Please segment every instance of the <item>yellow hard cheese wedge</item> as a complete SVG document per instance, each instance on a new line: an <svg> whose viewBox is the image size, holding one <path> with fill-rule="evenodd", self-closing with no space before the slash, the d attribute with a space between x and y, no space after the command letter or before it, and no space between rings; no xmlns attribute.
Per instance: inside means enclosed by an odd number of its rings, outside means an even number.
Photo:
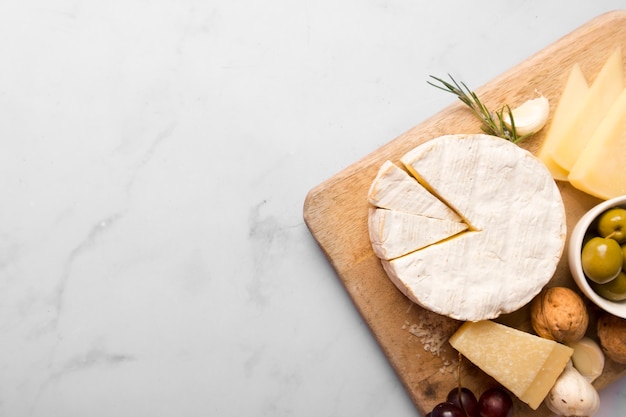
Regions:
<svg viewBox="0 0 626 417"><path fill-rule="evenodd" d="M609 112L598 127L570 172L568 179L573 186L587 193L602 199L608 199L626 194L626 90L624 90Z"/></svg>
<svg viewBox="0 0 626 417"><path fill-rule="evenodd" d="M573 349L564 345L488 320L475 322L465 322L450 339L451 345L473 363L509 390L534 410L541 404L570 359L573 353Z"/></svg>
<svg viewBox="0 0 626 417"><path fill-rule="evenodd" d="M585 97L589 90L589 87L579 64L576 63L571 69L562 94L557 105L542 146L537 155L551 173L555 180L567 181L568 172L555 163L551 155L555 147L562 139L578 113L584 102Z"/></svg>
<svg viewBox="0 0 626 417"><path fill-rule="evenodd" d="M575 113L574 118L565 133L554 147L550 155L555 163L564 170L569 172L573 166L597 127L624 88L623 64L621 48L617 48L606 61L590 88L581 106Z"/></svg>

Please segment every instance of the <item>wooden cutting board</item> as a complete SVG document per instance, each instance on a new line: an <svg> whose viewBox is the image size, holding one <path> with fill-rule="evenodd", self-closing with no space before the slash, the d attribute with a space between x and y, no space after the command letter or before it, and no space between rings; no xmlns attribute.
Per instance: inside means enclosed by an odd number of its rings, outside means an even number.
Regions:
<svg viewBox="0 0 626 417"><path fill-rule="evenodd" d="M495 382L466 360L459 361L457 352L446 341L461 323L430 312L414 304L401 294L387 277L371 248L367 231L368 189L382 163L388 159L397 164L402 155L419 144L443 134L464 133L480 133L479 123L462 103L456 102L309 191L304 204L304 219L310 231L329 260L358 310L368 325L422 416L443 399L456 384L459 369L463 385L470 387L477 395ZM626 11L615 11L597 17L474 91L491 110L507 104L514 108L535 95L535 89L547 97L554 110L572 65L577 61L591 83L610 54L619 45L626 53ZM558 182L566 208L568 230L572 229L584 212L601 201L574 189L570 184ZM607 360L604 373L593 385L600 389L626 374L626 366ZM514 313L500 317L497 321L531 332L528 306ZM549 286L561 285L576 289L564 255ZM536 412L516 399L516 417L553 415L543 404ZM536 152L544 138L541 132L520 145L531 152ZM589 303L591 318L588 335L595 338L595 325L599 311Z"/></svg>

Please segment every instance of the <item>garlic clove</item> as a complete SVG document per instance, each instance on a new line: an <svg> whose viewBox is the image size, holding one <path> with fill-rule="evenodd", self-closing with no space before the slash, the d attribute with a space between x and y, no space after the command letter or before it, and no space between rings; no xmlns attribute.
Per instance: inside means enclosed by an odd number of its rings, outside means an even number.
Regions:
<svg viewBox="0 0 626 417"><path fill-rule="evenodd" d="M524 135L537 132L543 128L548 120L550 107L548 99L543 96L528 100L518 107L511 110L516 131L520 135ZM503 115L503 119L508 128L511 130L512 126L509 114L505 111Z"/></svg>
<svg viewBox="0 0 626 417"><path fill-rule="evenodd" d="M566 344L574 350L572 357L573 366L590 382L592 382L602 374L605 361L605 357L598 343L588 337L581 338L581 340Z"/></svg>
<svg viewBox="0 0 626 417"><path fill-rule="evenodd" d="M576 369L570 361L551 389L544 401L545 405L558 416L573 417L584 416L591 417L599 410L600 402L599 394L592 384Z"/></svg>

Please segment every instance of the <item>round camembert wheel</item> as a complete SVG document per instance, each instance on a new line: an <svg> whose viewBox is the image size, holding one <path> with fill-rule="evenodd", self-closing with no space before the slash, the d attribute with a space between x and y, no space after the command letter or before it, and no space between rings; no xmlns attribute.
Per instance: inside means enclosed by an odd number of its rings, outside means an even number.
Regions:
<svg viewBox="0 0 626 417"><path fill-rule="evenodd" d="M369 190L369 234L373 249L390 279L409 299L429 310L458 320L475 321L495 318L501 314L515 311L529 302L550 280L562 255L566 233L565 211L560 193L550 173L540 161L527 151L508 141L492 136L478 134L474 135L446 135L428 141L405 154L400 160L402 167L387 161L382 165Z"/></svg>

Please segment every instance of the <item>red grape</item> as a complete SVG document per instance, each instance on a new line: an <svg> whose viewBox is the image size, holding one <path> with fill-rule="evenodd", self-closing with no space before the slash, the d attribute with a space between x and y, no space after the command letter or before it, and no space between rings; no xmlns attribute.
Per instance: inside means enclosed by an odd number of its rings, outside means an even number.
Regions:
<svg viewBox="0 0 626 417"><path fill-rule="evenodd" d="M478 406L481 417L509 417L512 415L513 405L512 399L506 391L500 388L490 388L481 395L478 401Z"/></svg>
<svg viewBox="0 0 626 417"><path fill-rule="evenodd" d="M467 417L480 417L478 406L478 402L475 396L471 390L465 387L459 389L458 387L451 390L448 394L447 398L447 402L450 402L454 404L458 407L465 411Z"/></svg>
<svg viewBox="0 0 626 417"><path fill-rule="evenodd" d="M431 413L431 417L466 417L463 410L457 406L451 403L447 402L442 402L444 403L437 404L433 409Z"/></svg>

